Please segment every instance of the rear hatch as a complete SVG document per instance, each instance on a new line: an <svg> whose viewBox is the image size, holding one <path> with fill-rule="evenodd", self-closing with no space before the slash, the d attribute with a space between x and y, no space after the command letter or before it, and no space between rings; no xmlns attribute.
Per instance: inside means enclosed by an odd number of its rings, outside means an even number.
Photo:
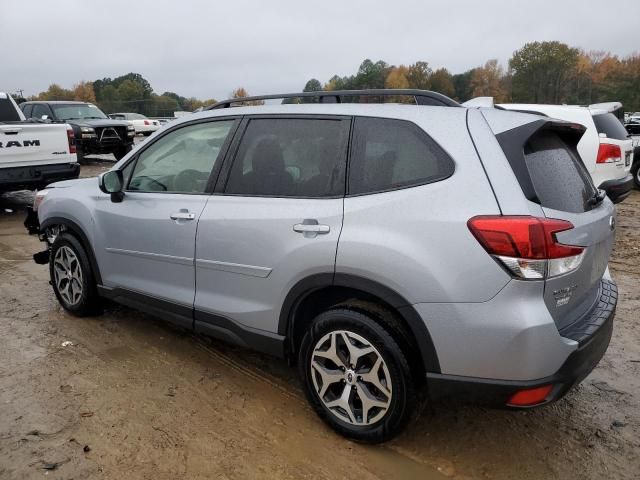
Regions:
<svg viewBox="0 0 640 480"><path fill-rule="evenodd" d="M578 125L546 119L540 119L496 135L528 200L541 206L545 218L568 221L574 227L554 233L555 241L561 244L583 247L581 260L575 268L554 276L550 266L545 281L544 300L559 330L567 327L586 314L597 302L602 279L608 264L614 241L615 208L609 199L599 194L577 151L577 144L585 129Z"/></svg>

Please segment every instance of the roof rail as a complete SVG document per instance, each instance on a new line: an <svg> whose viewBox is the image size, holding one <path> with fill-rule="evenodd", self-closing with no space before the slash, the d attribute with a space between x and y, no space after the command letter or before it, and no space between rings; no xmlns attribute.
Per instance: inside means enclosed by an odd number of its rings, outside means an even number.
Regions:
<svg viewBox="0 0 640 480"><path fill-rule="evenodd" d="M320 103L346 103L341 100L346 97L378 96L382 97L397 96L413 96L416 105L444 106L461 107L459 103L446 96L436 92L426 90L410 89L368 89L364 90L345 90L306 92L295 93L266 95L235 98L225 100L217 103L203 109L208 110L232 107L242 103L265 100L299 98L318 98Z"/></svg>

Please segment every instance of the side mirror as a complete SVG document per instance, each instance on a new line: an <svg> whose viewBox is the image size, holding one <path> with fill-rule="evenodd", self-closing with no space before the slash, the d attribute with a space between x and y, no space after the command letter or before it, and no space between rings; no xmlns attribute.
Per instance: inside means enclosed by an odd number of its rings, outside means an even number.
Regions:
<svg viewBox="0 0 640 480"><path fill-rule="evenodd" d="M107 172L106 172L99 177L99 187L102 192L110 194L112 202L121 202L124 197L123 189L124 185L123 174L121 170L112 170Z"/></svg>

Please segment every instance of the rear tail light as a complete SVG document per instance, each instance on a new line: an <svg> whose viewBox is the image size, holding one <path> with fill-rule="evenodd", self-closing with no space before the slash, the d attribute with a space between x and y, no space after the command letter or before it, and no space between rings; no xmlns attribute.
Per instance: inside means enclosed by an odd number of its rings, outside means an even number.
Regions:
<svg viewBox="0 0 640 480"><path fill-rule="evenodd" d="M75 136L73 131L70 127L67 131L69 150L69 154L73 154L77 153L77 150L75 140Z"/></svg>
<svg viewBox="0 0 640 480"><path fill-rule="evenodd" d="M150 125L150 122L148 120L144 120L144 125Z"/></svg>
<svg viewBox="0 0 640 480"><path fill-rule="evenodd" d="M584 253L584 247L560 244L557 240L555 234L564 231L572 229L573 225L568 221L527 216L477 216L468 221L469 229L484 248L515 277L532 280L553 277L573 271L580 266Z"/></svg>
<svg viewBox="0 0 640 480"><path fill-rule="evenodd" d="M622 152L620 146L611 144L601 143L599 146L597 157L597 164L601 164L612 163L618 162L622 160Z"/></svg>

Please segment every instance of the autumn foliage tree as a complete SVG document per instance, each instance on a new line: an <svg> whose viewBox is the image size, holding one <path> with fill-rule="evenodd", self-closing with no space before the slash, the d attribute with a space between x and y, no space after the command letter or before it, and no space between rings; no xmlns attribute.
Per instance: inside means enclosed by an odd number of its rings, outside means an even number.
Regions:
<svg viewBox="0 0 640 480"><path fill-rule="evenodd" d="M486 62L484 66L473 69L470 79L471 97L492 96L497 104L508 101L508 95L504 83L505 74L502 67L495 58Z"/></svg>

